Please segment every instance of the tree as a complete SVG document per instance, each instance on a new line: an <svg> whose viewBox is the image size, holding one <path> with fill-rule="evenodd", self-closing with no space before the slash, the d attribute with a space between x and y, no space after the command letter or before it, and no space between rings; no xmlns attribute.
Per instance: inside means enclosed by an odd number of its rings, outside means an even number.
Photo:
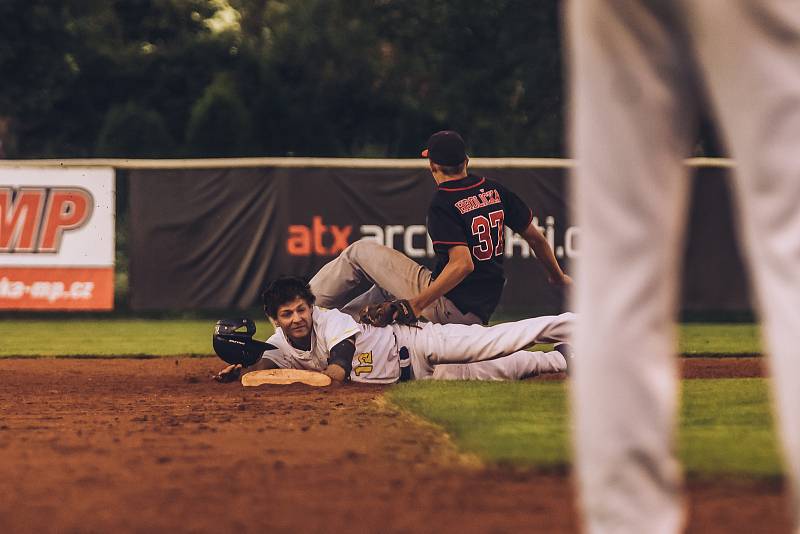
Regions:
<svg viewBox="0 0 800 534"><path fill-rule="evenodd" d="M135 103L131 102L124 105L113 107L107 114L97 142L96 155L111 157L137 157L152 158L169 156L173 154L174 142L167 129L163 118L158 112Z"/></svg>
<svg viewBox="0 0 800 534"><path fill-rule="evenodd" d="M187 131L186 153L197 157L218 157L242 155L247 153L246 144L249 140L250 128L249 116L230 76L220 73L193 107Z"/></svg>
<svg viewBox="0 0 800 534"><path fill-rule="evenodd" d="M112 111L133 102L160 115L172 140L189 140L192 154L284 155L415 157L430 132L443 128L460 129L475 156L527 155L556 156L563 154L563 108L558 4L525 0L460 3L419 0L68 0L56 3L39 0L5 0L0 7L0 118L16 129L18 156L89 156L110 145L98 142ZM223 131L208 124L225 125L225 139L205 138ZM131 154L150 150L130 147ZM182 155L177 145L171 155Z"/></svg>

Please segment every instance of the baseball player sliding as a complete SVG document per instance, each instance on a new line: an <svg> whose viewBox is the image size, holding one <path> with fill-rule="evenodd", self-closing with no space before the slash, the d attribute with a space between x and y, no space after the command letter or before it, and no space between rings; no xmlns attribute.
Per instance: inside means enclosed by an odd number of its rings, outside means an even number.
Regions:
<svg viewBox="0 0 800 534"><path fill-rule="evenodd" d="M243 369L250 370L286 368L319 371L339 382L393 383L405 379L472 379L493 380L518 379L541 373L567 371L570 354L566 344L574 319L573 313L534 318L492 326L425 323L414 325L396 323L381 327L358 323L348 314L315 306L315 296L306 282L299 278L288 277L274 280L261 295L265 312L276 327L275 334L264 343L251 339L255 330L252 322L220 321L215 328L214 347L218 355L230 365L216 375L216 381L227 382L238 379ZM520 350L536 343L557 343L556 350L548 352L530 352ZM241 334L234 333L239 326L248 326L248 332Z"/></svg>

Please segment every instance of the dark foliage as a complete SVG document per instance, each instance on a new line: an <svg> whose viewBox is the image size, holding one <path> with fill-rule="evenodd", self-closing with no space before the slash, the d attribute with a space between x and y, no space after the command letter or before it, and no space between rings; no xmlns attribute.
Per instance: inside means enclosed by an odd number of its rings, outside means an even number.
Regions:
<svg viewBox="0 0 800 534"><path fill-rule="evenodd" d="M563 100L558 2L521 0L442 2L431 0L63 0L5 0L0 5L0 118L11 126L4 146L14 147L10 157L143 156L289 155L415 157L432 130L447 128L462 130L472 156L563 156ZM120 116L135 103L140 123L127 132L156 129L159 146L146 139L120 138Z"/></svg>

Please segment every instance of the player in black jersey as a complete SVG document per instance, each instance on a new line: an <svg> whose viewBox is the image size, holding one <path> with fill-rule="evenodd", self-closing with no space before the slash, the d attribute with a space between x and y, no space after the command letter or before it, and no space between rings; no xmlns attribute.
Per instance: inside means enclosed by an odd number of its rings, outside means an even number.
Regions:
<svg viewBox="0 0 800 534"><path fill-rule="evenodd" d="M503 268L505 224L521 235L529 244L548 272L549 281L557 285L569 285L572 281L561 269L545 237L532 223L533 215L531 209L514 193L495 181L468 173L464 139L455 131L443 131L432 135L422 156L428 157L432 174L439 187L428 210L427 225L437 258L431 285L409 301L415 311L424 309L434 300L443 295L453 302L460 311L477 315L484 324L488 321L500 299L505 280Z"/></svg>
<svg viewBox="0 0 800 534"><path fill-rule="evenodd" d="M438 188L428 211L427 226L438 262L432 272L394 249L369 241L359 241L351 245L338 257L322 268L310 283L319 305L338 308L354 316L366 305L394 298L407 299L417 315L438 323L486 324L500 299L505 280L503 269L504 244L503 240L505 224L520 234L529 244L548 272L548 281L561 287L571 284L571 279L561 269L544 235L532 224L533 212L518 196L495 181L467 173L468 160L463 139L455 131L442 131L431 136L422 155L429 159L431 172ZM351 301L343 300L363 280L374 284L370 290Z"/></svg>

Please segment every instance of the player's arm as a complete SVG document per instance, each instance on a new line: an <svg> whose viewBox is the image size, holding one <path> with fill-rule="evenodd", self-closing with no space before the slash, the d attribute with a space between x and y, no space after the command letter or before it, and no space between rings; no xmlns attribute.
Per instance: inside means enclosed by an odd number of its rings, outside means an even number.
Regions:
<svg viewBox="0 0 800 534"><path fill-rule="evenodd" d="M274 369L282 367L278 362L285 361L280 350L274 343L276 336L272 336L266 343L252 339L246 335L224 334L215 334L213 344L215 351L220 358L231 364L212 377L215 381L226 383L238 380L244 371ZM222 319L218 324L227 321Z"/></svg>
<svg viewBox="0 0 800 534"><path fill-rule="evenodd" d="M533 223L533 213L529 206L512 191L498 185L503 199L505 214L505 224L523 237L533 250L537 258L547 271L549 283L559 286L569 286L572 282L571 278L563 272L556 259L555 255L543 233Z"/></svg>
<svg viewBox="0 0 800 534"><path fill-rule="evenodd" d="M230 365L219 372L214 378L216 381L225 383L238 380L245 369L249 371L267 369L276 369L280 367L277 364L271 360L266 358L262 358L252 366L245 368L240 364Z"/></svg>
<svg viewBox="0 0 800 534"><path fill-rule="evenodd" d="M245 368L240 364L230 365L222 370L213 377L216 381L225 383L235 381L239 379L244 369L249 370L247 371L258 370L275 369L279 368L278 364L267 358L263 358L252 366Z"/></svg>
<svg viewBox="0 0 800 534"><path fill-rule="evenodd" d="M542 264L548 272L548 280L551 284L559 286L568 286L572 284L571 278L562 270L557 261L554 253L543 233L533 224L530 224L521 234L531 247L537 258Z"/></svg>
<svg viewBox="0 0 800 534"><path fill-rule="evenodd" d="M328 366L322 372L337 382L344 382L350 375L352 368L352 362L356 347L355 344L355 335L340 342L330 349Z"/></svg>
<svg viewBox="0 0 800 534"><path fill-rule="evenodd" d="M413 309L415 315L419 316L421 312L431 304L461 283L474 269L474 266L469 248L464 245L457 245L451 247L448 251L449 259L443 270L435 280L417 296L409 299L409 303Z"/></svg>

